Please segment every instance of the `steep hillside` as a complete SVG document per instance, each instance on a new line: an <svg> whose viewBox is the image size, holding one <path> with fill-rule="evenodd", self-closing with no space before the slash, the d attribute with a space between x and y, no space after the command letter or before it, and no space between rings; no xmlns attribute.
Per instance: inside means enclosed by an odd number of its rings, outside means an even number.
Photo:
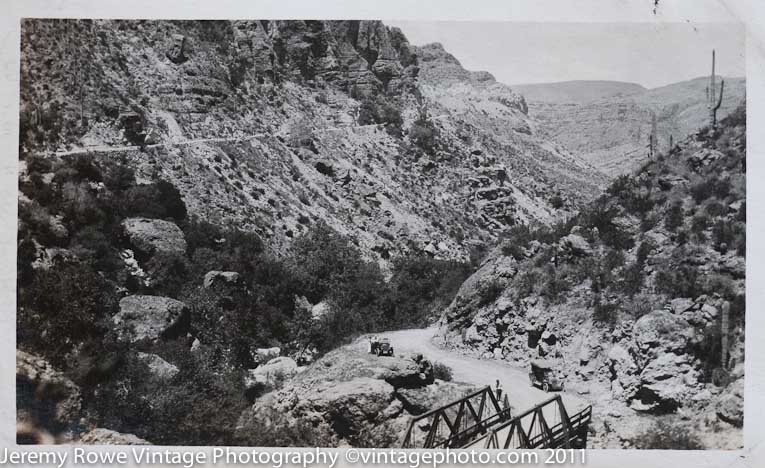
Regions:
<svg viewBox="0 0 765 468"><path fill-rule="evenodd" d="M646 162L635 175L618 177L603 195L570 219L555 226L532 231L519 228L467 280L443 315L441 332L444 342L471 354L524 364L537 357L551 358L568 381L565 388L592 395L601 425L598 429L599 446L639 446L647 441L640 431L655 420L639 416L662 414L676 427L665 434L670 449L682 446L733 447L740 445L740 432L725 430L730 438L718 434L720 428L742 427L745 245L745 181L746 121L742 106L722 123L715 137L693 137L683 141L672 151ZM676 429L693 439L678 440Z"/></svg>
<svg viewBox="0 0 765 468"><path fill-rule="evenodd" d="M383 259L413 251L426 251L443 258L466 260L471 246L492 243L509 226L536 220L548 222L596 195L603 178L587 164L533 133L522 99L487 75L466 72L453 57L410 46L401 32L374 21L328 22L315 21L147 22L26 20L22 43L22 154L57 149L63 154L89 151L113 158L115 146L133 146L117 153L135 169L140 181L165 180L178 187L191 214L220 225L235 224L255 233L279 250L319 219L351 238L365 252ZM430 70L450 69L449 86Z"/></svg>
<svg viewBox="0 0 765 468"><path fill-rule="evenodd" d="M613 81L585 80L575 80L562 82L512 85L514 89L525 97L528 102L541 103L582 103L605 98L620 97L640 93L646 90L641 84Z"/></svg>
<svg viewBox="0 0 765 468"><path fill-rule="evenodd" d="M529 106L529 115L538 121L540 133L561 144L611 177L632 172L646 160L654 112L657 120L658 148L663 151L668 150L670 136L677 141L707 125L706 95L705 91L709 78L705 77L622 96L617 95L586 101L553 101L527 99ZM735 109L743 100L745 91L745 80L741 78L725 78L725 94L717 118L723 117Z"/></svg>

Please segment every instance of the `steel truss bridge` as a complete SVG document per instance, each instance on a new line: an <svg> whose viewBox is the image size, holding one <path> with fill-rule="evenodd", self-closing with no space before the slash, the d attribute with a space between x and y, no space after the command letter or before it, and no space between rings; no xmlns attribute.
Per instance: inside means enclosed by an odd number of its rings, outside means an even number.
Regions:
<svg viewBox="0 0 765 468"><path fill-rule="evenodd" d="M563 448L586 448L587 434L593 407L589 406L569 417L560 395L554 396L520 414L513 415L506 395L501 401L488 385L451 403L422 414L412 419L403 442L403 448L459 448L476 447L508 449Z"/></svg>

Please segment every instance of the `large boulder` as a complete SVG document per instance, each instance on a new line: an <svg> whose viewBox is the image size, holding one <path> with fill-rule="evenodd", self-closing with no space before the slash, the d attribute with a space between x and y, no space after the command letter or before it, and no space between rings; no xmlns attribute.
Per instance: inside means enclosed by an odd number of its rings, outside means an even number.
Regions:
<svg viewBox="0 0 765 468"><path fill-rule="evenodd" d="M354 380L339 383L319 390L311 400L314 408L318 408L328 416L331 424L340 437L353 433L358 433L365 422L374 421L391 403L394 397L394 387L381 380L362 377Z"/></svg>
<svg viewBox="0 0 765 468"><path fill-rule="evenodd" d="M219 286L234 286L238 284L240 279L240 273L228 271L210 271L204 275L203 287L207 288L211 288Z"/></svg>
<svg viewBox="0 0 765 468"><path fill-rule="evenodd" d="M135 342L145 340L156 340L163 337L179 336L187 330L189 323L190 316L188 307L183 302L161 296L135 295L123 298L119 304L119 311L112 319L119 339L123 341Z"/></svg>
<svg viewBox="0 0 765 468"><path fill-rule="evenodd" d="M179 369L174 365L166 361L156 354L152 354L139 352L137 356L139 360L147 365L152 375L159 381L169 381L179 373Z"/></svg>
<svg viewBox="0 0 765 468"><path fill-rule="evenodd" d="M736 380L732 383L721 393L716 402L716 413L718 418L737 427L743 427L744 413L744 378Z"/></svg>
<svg viewBox="0 0 765 468"><path fill-rule="evenodd" d="M186 54L186 37L181 34L172 34L170 38L169 50L165 53L169 60L176 64L184 63L187 59Z"/></svg>
<svg viewBox="0 0 765 468"><path fill-rule="evenodd" d="M649 362L640 374L640 387L636 397L641 402L641 407L647 410L672 411L682 405L698 392L699 382L699 374L693 364L692 358L687 354L664 353Z"/></svg>
<svg viewBox="0 0 765 468"><path fill-rule="evenodd" d="M79 421L81 409L81 393L79 388L61 372L57 370L43 358L17 349L16 356L16 395L17 417L18 422L41 428L51 432L55 433L73 428Z"/></svg>
<svg viewBox="0 0 765 468"><path fill-rule="evenodd" d="M260 385L271 387L275 387L285 380L291 378L298 373L298 367L296 362L292 358L286 357L277 357L254 369L250 369L245 379L245 387L250 388Z"/></svg>
<svg viewBox="0 0 765 468"><path fill-rule="evenodd" d="M149 445L151 443L132 434L126 434L103 428L95 428L83 434L78 441L79 444L88 445Z"/></svg>
<svg viewBox="0 0 765 468"><path fill-rule="evenodd" d="M680 316L672 314L667 311L657 310L643 316L633 326L633 336L636 343L641 352L651 357L657 356L664 352L686 353L688 340L693 336L693 329L689 323Z"/></svg>
<svg viewBox="0 0 765 468"><path fill-rule="evenodd" d="M137 251L145 255L150 255L161 252L181 255L185 254L187 246L183 233L179 227L172 222L158 219L138 218L129 218L122 221L122 228L130 243Z"/></svg>
<svg viewBox="0 0 765 468"><path fill-rule="evenodd" d="M572 233L560 238L559 245L562 251L573 256L581 256L590 255L592 252L592 247L588 241L581 235Z"/></svg>

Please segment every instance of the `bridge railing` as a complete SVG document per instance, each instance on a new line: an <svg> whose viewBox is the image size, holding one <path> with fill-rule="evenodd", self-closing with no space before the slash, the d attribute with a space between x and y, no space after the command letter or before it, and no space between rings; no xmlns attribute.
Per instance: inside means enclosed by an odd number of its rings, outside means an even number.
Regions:
<svg viewBox="0 0 765 468"><path fill-rule="evenodd" d="M569 418L559 394L501 424L494 425L487 434L472 441L470 445L476 445L482 442L485 448L515 449L530 448L584 448L586 444L587 430L591 420L592 410L591 405Z"/></svg>
<svg viewBox="0 0 765 468"><path fill-rule="evenodd" d="M503 422L511 417L511 408L506 404L501 406L490 386L486 386L451 403L422 414L411 420L402 445L405 448L454 448L463 446L466 442L486 434L493 425Z"/></svg>

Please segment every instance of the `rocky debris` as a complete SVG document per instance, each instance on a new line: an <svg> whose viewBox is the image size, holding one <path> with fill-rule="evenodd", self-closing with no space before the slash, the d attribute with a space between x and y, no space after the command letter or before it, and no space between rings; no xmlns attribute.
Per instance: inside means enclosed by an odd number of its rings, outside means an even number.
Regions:
<svg viewBox="0 0 765 468"><path fill-rule="evenodd" d="M81 409L81 393L79 388L61 372L57 370L43 358L17 349L16 354L16 388L17 422L40 428L55 433L71 429L79 422Z"/></svg>
<svg viewBox="0 0 765 468"><path fill-rule="evenodd" d="M406 388L396 390L397 398L402 402L403 408L413 415L418 415L456 400L471 392L476 391L475 387L469 384L454 382L446 382L439 380L435 380L433 384L424 387L408 389Z"/></svg>
<svg viewBox="0 0 765 468"><path fill-rule="evenodd" d="M720 395L716 401L716 413L718 418L737 427L743 427L744 413L744 379L742 378L730 384Z"/></svg>
<svg viewBox="0 0 765 468"><path fill-rule="evenodd" d="M156 219L140 218L129 218L122 221L121 225L132 246L138 251L145 255L151 255L158 252L177 254L184 255L186 251L187 245L182 231L175 223L168 221Z"/></svg>
<svg viewBox="0 0 765 468"><path fill-rule="evenodd" d="M206 288L212 288L217 285L230 286L234 286L238 284L240 279L240 273L228 271L210 271L204 275L203 286Z"/></svg>
<svg viewBox="0 0 765 468"><path fill-rule="evenodd" d="M705 148L701 148L690 156L688 160L694 169L700 169L698 168L709 166L713 162L721 158L725 158L725 155L719 151L713 149Z"/></svg>
<svg viewBox="0 0 765 468"><path fill-rule="evenodd" d="M103 428L95 428L83 434L76 443L87 445L151 445L151 443L132 434L122 433Z"/></svg>
<svg viewBox="0 0 765 468"><path fill-rule="evenodd" d="M120 340L134 342L145 340L156 340L164 337L179 336L186 332L189 324L190 315L188 307L182 302L174 299L157 296L136 295L123 298L119 304L119 312L111 319L114 325Z"/></svg>
<svg viewBox="0 0 765 468"><path fill-rule="evenodd" d="M166 361L156 354L152 354L140 352L137 354L138 360L147 365L152 375L157 379L161 381L169 381L179 373L179 369L174 365Z"/></svg>

